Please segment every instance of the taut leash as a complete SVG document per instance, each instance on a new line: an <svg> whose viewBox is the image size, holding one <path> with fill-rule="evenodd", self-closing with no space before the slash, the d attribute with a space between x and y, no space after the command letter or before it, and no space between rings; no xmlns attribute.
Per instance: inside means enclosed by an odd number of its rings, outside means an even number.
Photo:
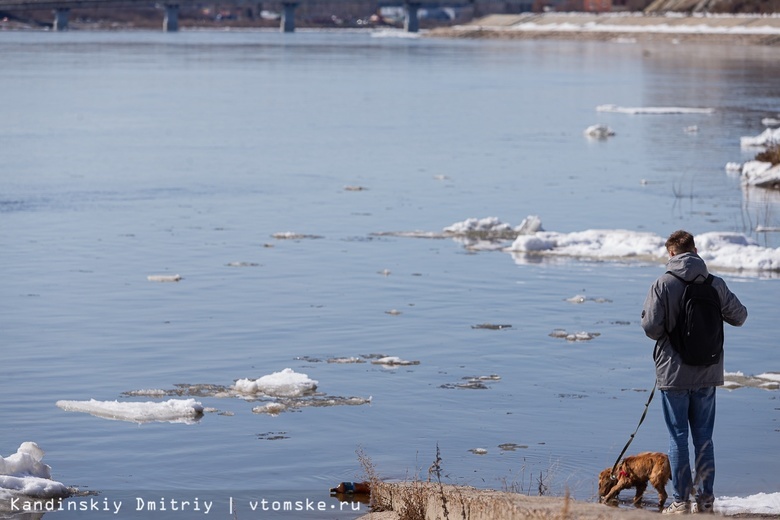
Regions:
<svg viewBox="0 0 780 520"><path fill-rule="evenodd" d="M610 476L612 480L616 480L615 471L621 459L630 445L639 429L646 416L651 402L654 396L655 391L657 386L657 379L654 383L653 388L647 401L643 412L635 431L631 434L629 439L614 464L611 471Z"/></svg>

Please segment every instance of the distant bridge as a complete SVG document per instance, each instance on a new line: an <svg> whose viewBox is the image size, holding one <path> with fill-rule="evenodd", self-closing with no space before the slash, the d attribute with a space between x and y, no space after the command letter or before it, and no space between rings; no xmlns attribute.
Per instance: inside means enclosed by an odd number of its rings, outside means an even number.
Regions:
<svg viewBox="0 0 780 520"><path fill-rule="evenodd" d="M162 25L163 31L170 32L179 31L179 8L183 5L193 4L195 0L162 0L158 2L147 0L0 0L0 11L41 10L52 10L54 14L53 30L58 31L67 30L70 9L162 7L165 12ZM443 5L455 7L469 5L474 0L379 0L379 6L404 6L404 30L411 33L419 32L419 16L418 11L423 7L438 7ZM280 23L280 31L285 32L295 32L295 10L302 1L317 1L315 0L280 0L282 8Z"/></svg>

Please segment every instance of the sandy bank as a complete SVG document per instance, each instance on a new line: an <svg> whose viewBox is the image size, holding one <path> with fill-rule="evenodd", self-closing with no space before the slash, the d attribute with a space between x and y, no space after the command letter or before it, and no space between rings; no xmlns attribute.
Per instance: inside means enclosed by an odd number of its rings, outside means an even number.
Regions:
<svg viewBox="0 0 780 520"><path fill-rule="evenodd" d="M606 506L598 503L584 502L565 498L530 496L514 493L478 489L464 486L441 485L434 483L413 482L409 483L380 483L374 486L372 500L387 510L364 515L358 520L397 520L403 517L430 520L457 519L480 520L556 520L571 519L594 520L656 520L660 518L658 511ZM740 515L740 518L780 518L776 516L762 516ZM719 515L709 515L720 518L730 518ZM412 513L405 516L404 511Z"/></svg>
<svg viewBox="0 0 780 520"><path fill-rule="evenodd" d="M427 34L434 37L524 39L574 39L608 41L616 40L684 42L712 42L775 46L780 45L780 16L741 15L705 16L653 16L634 13L627 14L549 13L540 14L527 13L514 15L490 15L462 25L431 30Z"/></svg>

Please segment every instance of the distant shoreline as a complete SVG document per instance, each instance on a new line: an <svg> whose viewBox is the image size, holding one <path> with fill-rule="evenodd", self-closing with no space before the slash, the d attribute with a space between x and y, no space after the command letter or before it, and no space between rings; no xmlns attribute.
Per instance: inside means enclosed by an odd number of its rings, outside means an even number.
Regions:
<svg viewBox="0 0 780 520"><path fill-rule="evenodd" d="M432 29L425 34L432 37L502 39L560 39L571 40L686 43L721 43L770 46L780 46L780 16L742 15L695 16L675 15L644 15L633 13L613 14L557 13L532 14L527 13L516 15L490 15L465 24L444 28Z"/></svg>

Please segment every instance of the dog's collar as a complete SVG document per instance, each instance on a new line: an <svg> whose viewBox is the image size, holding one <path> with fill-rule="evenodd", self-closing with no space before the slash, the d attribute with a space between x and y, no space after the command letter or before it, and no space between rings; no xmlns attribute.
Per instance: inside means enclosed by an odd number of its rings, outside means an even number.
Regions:
<svg viewBox="0 0 780 520"><path fill-rule="evenodd" d="M622 478L623 477L627 477L628 475L625 471L621 470L618 475Z"/></svg>

